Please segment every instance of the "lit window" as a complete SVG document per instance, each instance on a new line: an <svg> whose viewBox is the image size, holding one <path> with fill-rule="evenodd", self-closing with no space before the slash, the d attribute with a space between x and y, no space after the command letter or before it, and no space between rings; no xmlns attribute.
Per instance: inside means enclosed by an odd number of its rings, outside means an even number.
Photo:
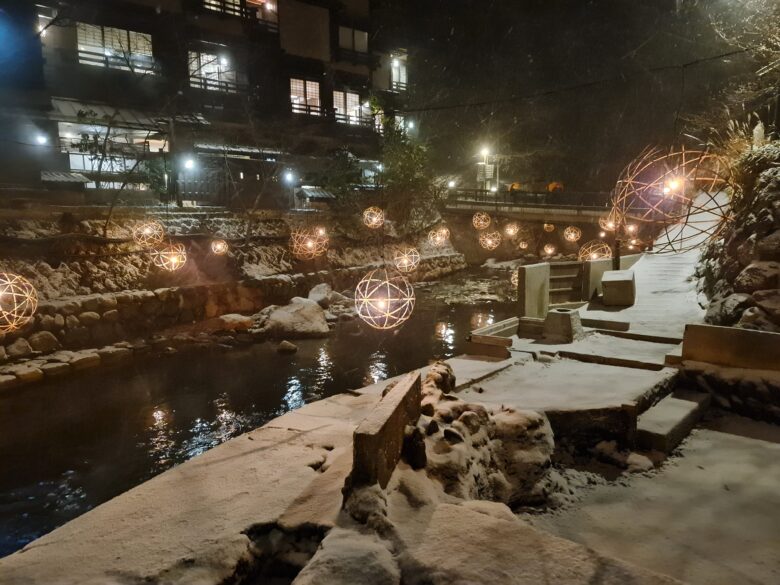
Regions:
<svg viewBox="0 0 780 585"><path fill-rule="evenodd" d="M360 124L363 118L362 113L362 107L360 103L360 97L357 93L346 91L333 91L333 98L334 106L337 121L344 123L355 124Z"/></svg>
<svg viewBox="0 0 780 585"><path fill-rule="evenodd" d="M348 27L340 26L339 29L339 48L363 53L368 53L368 32Z"/></svg>
<svg viewBox="0 0 780 585"><path fill-rule="evenodd" d="M78 23L77 28L78 55L80 63L90 65L137 72L153 73L154 62L153 57L151 35L128 30Z"/></svg>
<svg viewBox="0 0 780 585"><path fill-rule="evenodd" d="M241 0L203 0L203 4L206 9L226 14L237 15L242 15Z"/></svg>
<svg viewBox="0 0 780 585"><path fill-rule="evenodd" d="M291 106L294 113L302 113L310 115L321 115L320 90L319 83L315 81L291 78L290 83Z"/></svg>
<svg viewBox="0 0 780 585"><path fill-rule="evenodd" d="M393 90L399 91L403 91L407 89L407 68L406 56L391 56L391 86Z"/></svg>
<svg viewBox="0 0 780 585"><path fill-rule="evenodd" d="M205 52L189 51L189 64L190 86L206 90L233 93L239 90L238 76L230 58L224 55L219 55Z"/></svg>

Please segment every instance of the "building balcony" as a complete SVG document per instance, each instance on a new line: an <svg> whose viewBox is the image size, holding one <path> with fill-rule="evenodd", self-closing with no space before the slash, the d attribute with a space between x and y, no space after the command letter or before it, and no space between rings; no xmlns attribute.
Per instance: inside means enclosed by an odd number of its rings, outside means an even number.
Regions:
<svg viewBox="0 0 780 585"><path fill-rule="evenodd" d="M323 108L318 105L311 105L300 103L291 103L292 112L295 114L302 114L312 116L323 116Z"/></svg>
<svg viewBox="0 0 780 585"><path fill-rule="evenodd" d="M246 84L228 80L219 80L201 76L190 76L190 87L192 88L225 93L231 93L233 94L247 91L248 87Z"/></svg>
<svg viewBox="0 0 780 585"><path fill-rule="evenodd" d="M370 53L366 52L357 51L350 49L342 48L338 48L336 55L337 60L359 65L364 65L370 67L374 67L378 65L378 58Z"/></svg>

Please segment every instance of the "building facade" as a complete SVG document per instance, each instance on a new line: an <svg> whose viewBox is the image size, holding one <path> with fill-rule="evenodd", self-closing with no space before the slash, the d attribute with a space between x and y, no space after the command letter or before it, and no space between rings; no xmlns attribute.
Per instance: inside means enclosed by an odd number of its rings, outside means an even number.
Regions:
<svg viewBox="0 0 780 585"><path fill-rule="evenodd" d="M121 191L121 200L152 200L160 194L202 204L285 205L289 190L313 180L335 152L348 150L365 168L367 178L377 157L382 124L402 101L407 89L406 51L380 38L369 0L15 0L0 12L0 26L9 33L14 49L0 60L0 122L6 135L0 147L0 193L6 197L105 200Z"/></svg>

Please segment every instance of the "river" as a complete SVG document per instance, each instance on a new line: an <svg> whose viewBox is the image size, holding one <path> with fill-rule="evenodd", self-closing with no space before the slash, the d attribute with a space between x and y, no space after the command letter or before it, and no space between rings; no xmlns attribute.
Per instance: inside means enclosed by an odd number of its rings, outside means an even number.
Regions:
<svg viewBox="0 0 780 585"><path fill-rule="evenodd" d="M120 369L92 371L67 380L4 392L0 397L0 556L7 555L34 539L169 468L306 403L379 381L424 365L434 359L463 354L467 332L514 314L505 277L466 271L434 284L417 287L418 303L410 320L396 332L376 332L365 326L341 326L326 339L297 341L300 350L294 355L279 355L271 341L233 349L181 353L137 362Z"/></svg>

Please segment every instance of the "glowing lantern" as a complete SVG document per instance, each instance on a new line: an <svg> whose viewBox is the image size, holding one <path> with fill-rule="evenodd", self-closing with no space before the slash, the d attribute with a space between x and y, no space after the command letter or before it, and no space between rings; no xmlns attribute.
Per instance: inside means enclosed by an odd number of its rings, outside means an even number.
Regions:
<svg viewBox="0 0 780 585"><path fill-rule="evenodd" d="M136 244L145 248L153 248L162 244L165 237L165 229L162 223L156 220L151 220L138 225L133 231L133 238Z"/></svg>
<svg viewBox="0 0 780 585"><path fill-rule="evenodd" d="M604 231L600 231L599 233L599 237L602 238L606 237L606 232Z"/></svg>
<svg viewBox="0 0 780 585"><path fill-rule="evenodd" d="M568 226L564 231L563 235L565 240L569 242L576 242L580 240L582 233L580 229L574 226Z"/></svg>
<svg viewBox="0 0 780 585"><path fill-rule="evenodd" d="M428 235L428 239L431 244L436 247L440 247L444 246L450 237L450 230L445 225L430 231Z"/></svg>
<svg viewBox="0 0 780 585"><path fill-rule="evenodd" d="M407 273L413 271L418 265L420 261L420 255L417 249L413 247L404 247L396 251L394 259L395 266L400 272Z"/></svg>
<svg viewBox="0 0 780 585"><path fill-rule="evenodd" d="M186 263L187 257L185 245L178 243L171 243L166 246L155 250L152 254L152 260L155 266L159 267L165 270L173 272L181 268Z"/></svg>
<svg viewBox="0 0 780 585"><path fill-rule="evenodd" d="M38 297L36 289L28 280L21 276L10 273L0 272L0 332L6 333L18 330L30 321L36 311L38 303Z"/></svg>
<svg viewBox="0 0 780 585"><path fill-rule="evenodd" d="M578 252L578 257L580 261L607 259L612 257L612 251L609 245L604 242L597 240L591 240L583 245Z"/></svg>
<svg viewBox="0 0 780 585"><path fill-rule="evenodd" d="M487 213L483 212L476 212L472 218L472 223L474 227L478 230L482 230L486 229L490 226L491 222L491 218Z"/></svg>
<svg viewBox="0 0 780 585"><path fill-rule="evenodd" d="M544 253L548 256L552 256L556 251L556 247L552 244L546 244L543 248Z"/></svg>
<svg viewBox="0 0 780 585"><path fill-rule="evenodd" d="M626 224L626 229L627 233L631 234L635 234L637 231L637 226L634 224L628 224L627 226Z"/></svg>
<svg viewBox="0 0 780 585"><path fill-rule="evenodd" d="M380 207L372 206L364 210L363 215L363 221L366 226L372 229L379 229L384 223L385 220L383 211Z"/></svg>
<svg viewBox="0 0 780 585"><path fill-rule="evenodd" d="M221 239L216 239L211 241L210 247L213 254L218 255L224 255L228 252L229 248L228 244L225 240Z"/></svg>
<svg viewBox="0 0 780 585"><path fill-rule="evenodd" d="M513 222L505 225L505 234L509 237L514 237L519 233L520 229L517 223Z"/></svg>
<svg viewBox="0 0 780 585"><path fill-rule="evenodd" d="M316 226L313 231L316 235L321 238L326 238L327 240L327 231L325 227L321 226Z"/></svg>
<svg viewBox="0 0 780 585"><path fill-rule="evenodd" d="M550 233L554 231L555 229L555 225L550 223L544 223L543 227L544 231Z"/></svg>
<svg viewBox="0 0 780 585"><path fill-rule="evenodd" d="M319 228L311 229L300 228L292 230L290 242L291 250L295 257L302 260L310 260L318 257L324 254L328 248L329 241L326 235L320 235Z"/></svg>
<svg viewBox="0 0 780 585"><path fill-rule="evenodd" d="M602 230L607 231L615 231L620 222L620 215L617 210L613 208L607 215L599 217L598 221L600 226Z"/></svg>
<svg viewBox="0 0 780 585"><path fill-rule="evenodd" d="M390 275L385 269L377 269L368 273L358 284L355 291L355 306L358 316L373 328L386 330L394 328L400 325L410 317L414 308L415 298L414 289L407 279L399 274Z"/></svg>
<svg viewBox="0 0 780 585"><path fill-rule="evenodd" d="M479 238L479 242L482 247L487 250L493 250L497 248L500 244L502 239L500 233L496 231L491 232L484 232L480 234Z"/></svg>
<svg viewBox="0 0 780 585"><path fill-rule="evenodd" d="M523 240L518 243L518 246L519 248L524 250L528 248L529 247L529 243L527 241Z"/></svg>
<svg viewBox="0 0 780 585"><path fill-rule="evenodd" d="M517 288L519 283L519 270L514 270L511 275L510 280L511 283L513 287Z"/></svg>

